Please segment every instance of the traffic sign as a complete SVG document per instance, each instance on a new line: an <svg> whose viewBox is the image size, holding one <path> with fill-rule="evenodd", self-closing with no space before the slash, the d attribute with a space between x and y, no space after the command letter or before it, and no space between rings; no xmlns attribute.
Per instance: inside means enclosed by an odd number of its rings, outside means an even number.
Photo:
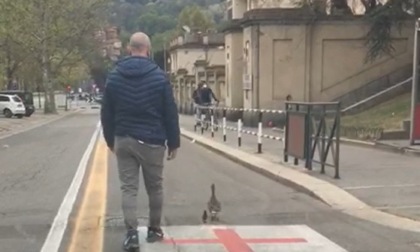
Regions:
<svg viewBox="0 0 420 252"><path fill-rule="evenodd" d="M166 239L162 242L149 244L145 242L147 228L143 227L139 229L141 247L141 251L150 252L194 252L198 251L215 252L295 252L345 252L347 251L336 244L307 226L305 225L292 225L288 226L175 226L163 227Z"/></svg>

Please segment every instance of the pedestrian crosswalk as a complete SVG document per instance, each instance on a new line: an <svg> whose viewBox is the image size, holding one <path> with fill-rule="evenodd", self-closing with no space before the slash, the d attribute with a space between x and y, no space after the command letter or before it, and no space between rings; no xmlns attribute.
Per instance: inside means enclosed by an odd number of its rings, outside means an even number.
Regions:
<svg viewBox="0 0 420 252"><path fill-rule="evenodd" d="M157 243L149 244L145 242L146 231L147 227L140 227L139 230L141 245L140 251L145 252L195 252L199 251L214 252L345 252L347 251L306 225L286 225L284 226L172 226L164 227L164 231L166 237L164 241Z"/></svg>

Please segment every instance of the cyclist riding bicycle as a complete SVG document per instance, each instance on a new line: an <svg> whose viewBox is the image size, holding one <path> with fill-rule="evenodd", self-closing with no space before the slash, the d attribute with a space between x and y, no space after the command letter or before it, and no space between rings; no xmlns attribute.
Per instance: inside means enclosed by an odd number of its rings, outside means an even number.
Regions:
<svg viewBox="0 0 420 252"><path fill-rule="evenodd" d="M201 101L200 92L202 88L203 84L201 83L199 83L197 89L193 92L192 96L194 104L195 118L195 119L197 126L200 122L200 109Z"/></svg>
<svg viewBox="0 0 420 252"><path fill-rule="evenodd" d="M217 103L219 102L211 88L204 82L202 83L202 87L199 92L200 94L200 101L202 105L204 106L210 106L212 103L212 97ZM207 104L205 105L202 104Z"/></svg>
<svg viewBox="0 0 420 252"><path fill-rule="evenodd" d="M212 106L212 100L213 100L218 104L219 102L211 88L204 82L201 82L202 86L199 90L200 99L200 103L201 107L206 107L208 108ZM214 117L214 123L217 124L217 119L218 118ZM202 109L206 111L206 108ZM201 113L202 112L198 113L201 114Z"/></svg>

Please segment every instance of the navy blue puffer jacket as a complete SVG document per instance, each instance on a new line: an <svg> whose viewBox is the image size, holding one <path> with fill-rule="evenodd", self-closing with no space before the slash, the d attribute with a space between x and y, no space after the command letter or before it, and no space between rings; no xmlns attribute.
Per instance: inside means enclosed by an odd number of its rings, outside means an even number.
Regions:
<svg viewBox="0 0 420 252"><path fill-rule="evenodd" d="M167 145L171 150L180 147L180 134L178 113L174 99L171 84L164 72L151 59L144 57L130 56L119 61L113 70L109 73L106 84L101 111L101 120L103 128L104 137L109 147L113 149L115 136L128 136L149 144L162 145Z"/></svg>

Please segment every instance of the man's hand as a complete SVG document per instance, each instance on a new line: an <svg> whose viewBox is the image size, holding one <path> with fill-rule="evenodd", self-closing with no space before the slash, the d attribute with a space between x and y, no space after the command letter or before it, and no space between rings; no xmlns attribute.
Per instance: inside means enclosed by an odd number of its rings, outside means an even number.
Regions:
<svg viewBox="0 0 420 252"><path fill-rule="evenodd" d="M168 149L168 155L167 159L168 161L171 160L175 159L177 154L177 149Z"/></svg>

